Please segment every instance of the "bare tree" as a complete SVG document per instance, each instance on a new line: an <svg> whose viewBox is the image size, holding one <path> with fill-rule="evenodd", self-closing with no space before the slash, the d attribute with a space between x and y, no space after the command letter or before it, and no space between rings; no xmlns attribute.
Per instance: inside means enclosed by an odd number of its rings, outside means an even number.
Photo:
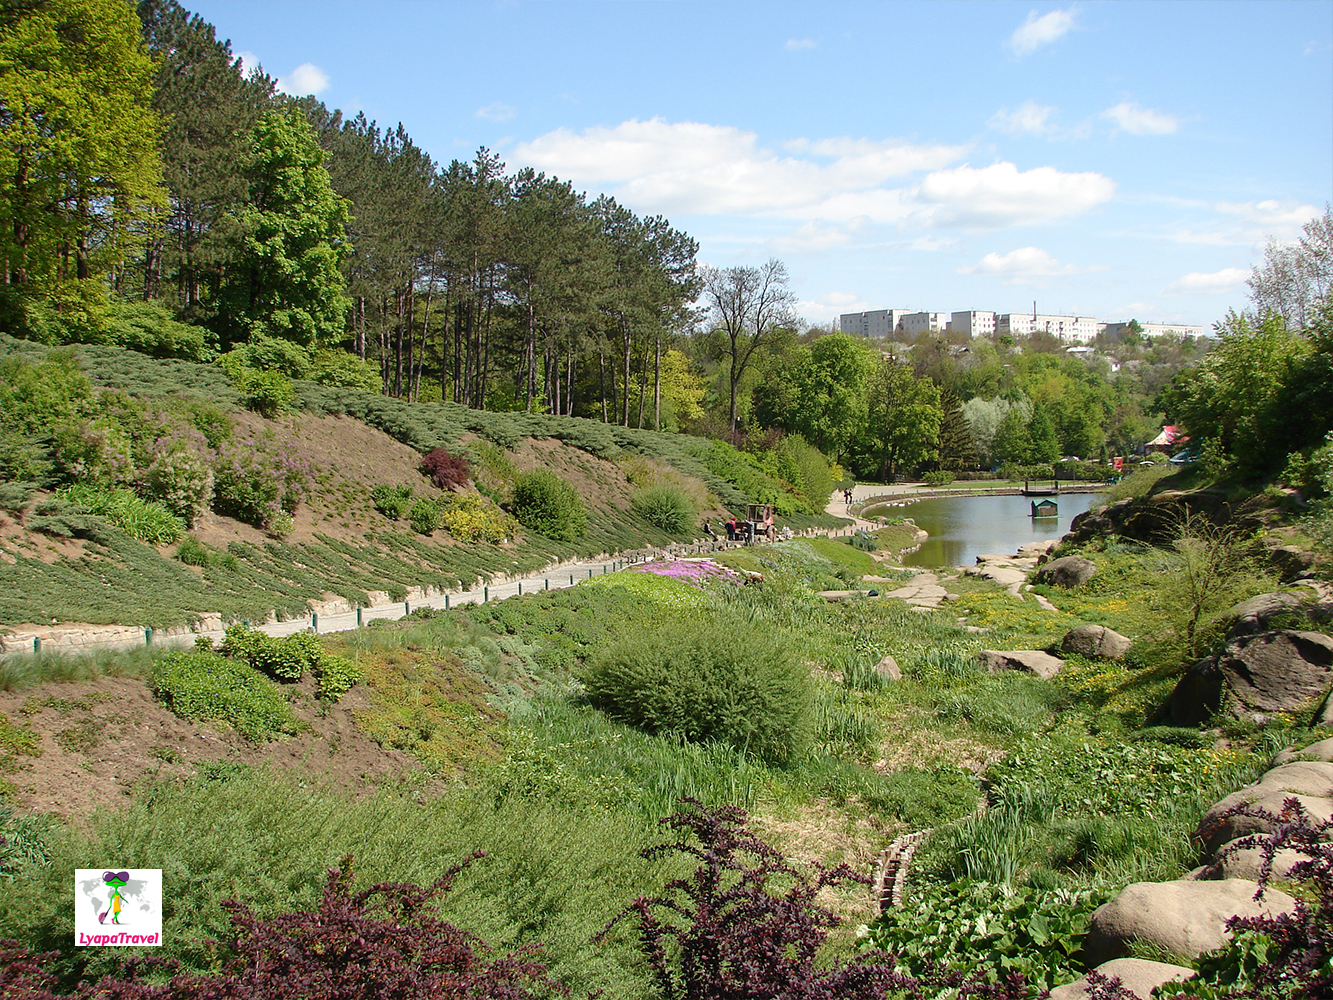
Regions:
<svg viewBox="0 0 1333 1000"><path fill-rule="evenodd" d="M785 265L775 258L758 267L705 268L702 272L704 302L717 329L726 336L726 352L729 363L729 426L734 433L737 426L737 401L738 387L756 351L773 339L776 332L793 321L792 308L796 300L788 285L789 278Z"/></svg>
<svg viewBox="0 0 1333 1000"><path fill-rule="evenodd" d="M1247 284L1258 315L1273 313L1281 315L1291 329L1307 329L1318 313L1320 306L1328 302L1333 285L1333 215L1327 207L1322 216L1313 219L1304 226L1302 238L1294 244L1286 244L1270 239L1265 249L1263 262L1254 268Z"/></svg>

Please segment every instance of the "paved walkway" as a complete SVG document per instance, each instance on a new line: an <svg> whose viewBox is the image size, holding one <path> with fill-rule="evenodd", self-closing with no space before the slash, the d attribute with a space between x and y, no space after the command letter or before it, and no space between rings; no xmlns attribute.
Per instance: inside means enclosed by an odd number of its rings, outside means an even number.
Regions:
<svg viewBox="0 0 1333 1000"><path fill-rule="evenodd" d="M738 543L701 541L643 550L616 556L556 565L518 579L508 579L463 591L431 594L410 593L407 600L365 607L358 610L342 602L313 602L315 613L283 621L252 623L254 629L279 637L310 630L322 633L353 630L377 619L397 620L422 607L445 609L497 600L539 591L564 589L583 581L653 559L697 556L738 547ZM139 648L146 644L175 648L192 646L199 636L218 642L225 633L220 614L206 615L201 626L156 630L135 626L62 626L22 631L0 636L0 654L40 652L87 653L102 650ZM846 535L855 528L809 529L802 535ZM835 510L836 516L848 516Z"/></svg>

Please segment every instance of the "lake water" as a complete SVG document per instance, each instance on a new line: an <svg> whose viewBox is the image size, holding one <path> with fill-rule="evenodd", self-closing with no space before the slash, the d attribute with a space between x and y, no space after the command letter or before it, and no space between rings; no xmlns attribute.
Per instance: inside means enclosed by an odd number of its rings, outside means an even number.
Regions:
<svg viewBox="0 0 1333 1000"><path fill-rule="evenodd" d="M1068 531L1073 518L1100 501L1099 494L1062 494L1058 498L1059 518L1031 518L1031 498L1015 496L942 497L921 499L880 513L909 517L930 536L918 551L903 556L903 564L927 567L974 565L976 556L983 553L1013 554L1022 544L1060 537Z"/></svg>

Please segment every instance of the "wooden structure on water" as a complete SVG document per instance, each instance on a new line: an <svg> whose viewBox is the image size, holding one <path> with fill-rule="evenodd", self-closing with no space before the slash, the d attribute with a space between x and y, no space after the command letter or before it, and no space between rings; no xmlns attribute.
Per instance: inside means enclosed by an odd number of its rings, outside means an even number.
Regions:
<svg viewBox="0 0 1333 1000"><path fill-rule="evenodd" d="M1059 516L1058 506L1055 501L1048 499L1031 502L1031 518L1055 518Z"/></svg>

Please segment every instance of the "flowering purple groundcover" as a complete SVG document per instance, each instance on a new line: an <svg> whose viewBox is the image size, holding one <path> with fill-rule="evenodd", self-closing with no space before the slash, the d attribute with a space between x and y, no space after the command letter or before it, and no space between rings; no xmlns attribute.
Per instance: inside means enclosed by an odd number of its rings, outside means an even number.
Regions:
<svg viewBox="0 0 1333 1000"><path fill-rule="evenodd" d="M710 560L677 560L668 561L657 561L630 567L628 571L647 572L674 578L693 585L699 585L706 579L713 578L734 581L740 579L733 571Z"/></svg>

